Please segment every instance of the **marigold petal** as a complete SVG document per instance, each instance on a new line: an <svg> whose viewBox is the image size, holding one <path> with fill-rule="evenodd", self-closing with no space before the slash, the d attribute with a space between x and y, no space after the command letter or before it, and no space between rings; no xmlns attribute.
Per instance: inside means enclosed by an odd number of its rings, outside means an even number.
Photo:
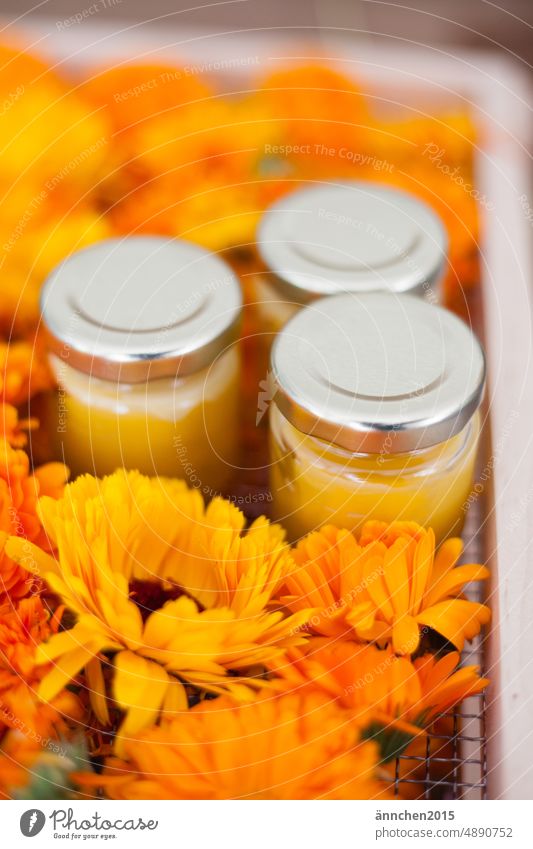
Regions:
<svg viewBox="0 0 533 849"><path fill-rule="evenodd" d="M128 736L137 734L140 730L150 725L156 718L159 713L169 686L169 677L163 668L157 663L145 659L129 651L124 651L117 654L115 658L115 673L113 681L114 696L118 704L127 712L117 736L116 746L118 752L123 751L124 741Z"/></svg>
<svg viewBox="0 0 533 849"><path fill-rule="evenodd" d="M429 607L448 597L456 595L461 592L465 584L474 581L483 580L489 577L489 571L485 566L474 564L469 564L456 567L448 571L435 583L433 583L424 599L424 604Z"/></svg>
<svg viewBox="0 0 533 849"><path fill-rule="evenodd" d="M460 557L464 547L463 542L460 538L454 537L448 539L441 543L435 555L435 559L433 571L433 576L434 580L440 578L450 570L454 568Z"/></svg>
<svg viewBox="0 0 533 849"><path fill-rule="evenodd" d="M23 537L11 536L5 540L5 553L16 563L28 571L36 575L42 576L49 572L54 573L58 573L58 565L56 559Z"/></svg>
<svg viewBox="0 0 533 849"><path fill-rule="evenodd" d="M456 647L461 652L463 648L465 640L470 640L479 633L480 629L490 621L490 609L482 604L461 599L448 599L425 610L415 618L419 623L435 630Z"/></svg>
<svg viewBox="0 0 533 849"><path fill-rule="evenodd" d="M383 563L384 579L390 595L392 605L396 616L400 616L408 612L409 606L409 576L407 567L406 550L409 544L404 540L399 540L385 552Z"/></svg>
<svg viewBox="0 0 533 849"><path fill-rule="evenodd" d="M413 654L418 647L420 640L419 626L417 620L411 616L407 615L394 620L392 631L392 640L394 651L400 655Z"/></svg>
<svg viewBox="0 0 533 849"><path fill-rule="evenodd" d="M389 596L385 582L382 575L382 560L380 556L371 556L371 550L380 543L371 543L369 547L370 551L366 556L363 565L363 579L366 589L372 600L389 623L394 617L394 609Z"/></svg>
<svg viewBox="0 0 533 849"><path fill-rule="evenodd" d="M418 612L433 568L435 549L435 536L431 527L422 537L416 545L413 561L413 573L411 577L410 609L413 614Z"/></svg>
<svg viewBox="0 0 533 849"><path fill-rule="evenodd" d="M175 678L171 678L164 698L162 709L165 721L172 720L176 714L181 714L189 709L189 703L187 693L183 684Z"/></svg>
<svg viewBox="0 0 533 849"><path fill-rule="evenodd" d="M38 689L39 698L48 702L52 700L81 671L87 662L94 656L95 652L90 648L83 646L60 656L55 662L54 666L43 679Z"/></svg>
<svg viewBox="0 0 533 849"><path fill-rule="evenodd" d="M94 657L86 664L85 669L91 704L94 712L99 721L104 725L109 725L110 719L107 701L105 683L101 661L98 657Z"/></svg>

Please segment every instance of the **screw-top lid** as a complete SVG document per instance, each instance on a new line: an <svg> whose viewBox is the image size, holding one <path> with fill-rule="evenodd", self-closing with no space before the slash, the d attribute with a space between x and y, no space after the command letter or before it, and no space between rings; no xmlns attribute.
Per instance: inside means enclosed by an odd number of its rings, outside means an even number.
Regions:
<svg viewBox="0 0 533 849"><path fill-rule="evenodd" d="M482 348L470 329L451 312L412 296L373 293L362 295L343 294L321 299L302 310L288 322L275 341L272 353L272 395L283 414L299 430L354 452L378 453L385 450L389 453L407 452L445 441L463 429L479 406L484 389L485 363Z"/></svg>
<svg viewBox="0 0 533 849"><path fill-rule="evenodd" d="M294 298L306 303L316 297L346 291L357 293L385 290L423 295L429 293L441 277L447 249L447 237L441 221L428 205L407 193L370 182L349 181L340 183L314 186L300 189L286 196L269 208L263 217L258 234L258 248L263 261Z"/></svg>
<svg viewBox="0 0 533 849"><path fill-rule="evenodd" d="M46 280L41 297L42 316L53 350L75 368L101 378L134 383L160 377L189 374L209 365L221 350L236 338L242 300L239 282L233 272L221 259L186 241L157 237L144 236L106 240L75 253L60 264Z"/></svg>

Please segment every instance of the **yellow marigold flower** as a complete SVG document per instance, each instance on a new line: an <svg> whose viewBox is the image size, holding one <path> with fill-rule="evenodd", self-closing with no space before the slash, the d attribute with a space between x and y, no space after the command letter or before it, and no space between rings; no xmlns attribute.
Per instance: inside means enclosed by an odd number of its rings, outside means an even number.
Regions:
<svg viewBox="0 0 533 849"><path fill-rule="evenodd" d="M35 590L41 579L31 573L35 565L32 553L31 543L48 550L49 543L37 513L37 503L40 495L56 497L61 493L68 476L68 471L62 463L49 463L34 470L31 475L29 459L24 451L12 448L6 438L0 440L0 604L6 595L12 599L18 599ZM22 546L17 562L13 561L5 552L5 543L8 535L18 534Z"/></svg>
<svg viewBox="0 0 533 849"><path fill-rule="evenodd" d="M390 643L397 654L413 654L419 646L421 625L433 629L461 651L465 640L473 638L490 617L487 606L461 598L461 592L466 583L488 577L488 570L479 564L456 566L463 544L459 538L446 540L435 554L434 531L421 528L412 523L397 522L389 526L379 522L369 522L363 528L358 542L352 533L329 526L307 536L295 547L294 558L299 568L290 574L286 581L287 594L281 599L293 611L300 611L307 606L320 609L309 621L312 629L316 634Z"/></svg>
<svg viewBox="0 0 533 849"><path fill-rule="evenodd" d="M8 216L0 214L0 241L7 246L2 255L2 273L9 282L3 290L0 305L0 330L10 337L15 333L19 336L33 335L40 319L39 298L41 286L46 276L57 264L71 253L114 234L108 219L89 207L78 205L79 191L74 202L65 197L59 200L56 190L46 196L41 208L19 232L16 211ZM40 383L40 376L46 373L45 359L40 344L31 349L31 377L35 384ZM21 349L17 356L22 361L25 350Z"/></svg>
<svg viewBox="0 0 533 849"><path fill-rule="evenodd" d="M274 669L281 679L282 685L298 691L309 687L321 690L355 715L361 725L375 721L412 731L406 723L422 727L431 723L437 714L443 713L469 696L482 692L489 682L479 676L479 666L469 666L457 669L460 658L458 652L451 652L438 659L432 655L424 655L413 662L405 656L396 656L390 647L382 650L371 644L358 645L347 641L334 641L313 637L303 649L291 648Z"/></svg>
<svg viewBox="0 0 533 849"><path fill-rule="evenodd" d="M32 596L13 605L6 602L0 610L0 736L3 727L10 727L31 738L60 737L67 728L66 718L76 718L80 712L78 703L74 695L65 690L50 704L42 705L37 696L37 687L47 670L36 664L36 652L39 644L58 630L58 616L51 619L39 596Z"/></svg>
<svg viewBox="0 0 533 849"><path fill-rule="evenodd" d="M5 142L0 151L0 183L9 187L11 183L15 192L22 183L32 184L34 190L34 202L51 188L51 181L66 182L82 191L90 189L99 178L101 167L106 157L105 149L110 137L110 128L103 115L84 103L69 83L49 69L46 73L36 75L26 84L19 83L16 77L11 76L11 94L2 113L1 119ZM10 73L8 63L3 72Z"/></svg>
<svg viewBox="0 0 533 849"><path fill-rule="evenodd" d="M84 475L68 486L61 500L41 499L39 513L45 529L57 550L57 560L32 546L33 560L50 587L78 619L73 628L56 635L38 649L41 662L54 662L54 669L45 677L39 691L44 700L52 699L84 668L88 675L94 711L102 723L109 719L104 682L99 660L101 651L113 657L112 675L114 700L126 713L120 734L134 734L157 719L160 711L180 711L188 707L182 681L215 692L230 691L238 698L250 698L249 685L258 687L258 682L246 677L246 670L275 659L287 646L303 642L302 626L310 611L287 617L280 610L269 609L271 599L294 566L281 529L260 518L243 535L244 516L235 506L217 497L205 508L200 493L189 490L183 481L147 478L135 472L120 471L101 480ZM6 546L10 556L21 560L25 543L13 537ZM243 670L239 678L229 672Z"/></svg>
<svg viewBox="0 0 533 849"><path fill-rule="evenodd" d="M126 761L111 758L102 776L78 774L77 779L84 788L102 786L109 797L115 799L298 799L371 799L387 797L386 785L378 779L377 747L373 743L361 741L356 727L345 712L315 692L301 696L289 695L261 698L252 703L236 706L227 698L202 703L180 719L147 730L136 740L125 744Z"/></svg>

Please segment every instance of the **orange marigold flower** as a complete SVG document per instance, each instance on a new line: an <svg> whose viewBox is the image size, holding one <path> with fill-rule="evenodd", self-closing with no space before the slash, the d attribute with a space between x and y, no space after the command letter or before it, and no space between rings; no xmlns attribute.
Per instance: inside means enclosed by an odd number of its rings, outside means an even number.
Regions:
<svg viewBox="0 0 533 849"><path fill-rule="evenodd" d="M135 130L138 124L168 113L174 114L181 107L211 97L212 89L197 75L193 75L175 66L161 63L155 64L132 64L128 63L98 72L86 79L78 89L79 95L94 107L106 112L115 130Z"/></svg>
<svg viewBox="0 0 533 849"><path fill-rule="evenodd" d="M0 402L0 438L6 441L12 448L20 448L26 445L27 441L27 431L35 427L38 423L34 420L20 420L17 409L11 405Z"/></svg>
<svg viewBox="0 0 533 849"><path fill-rule="evenodd" d="M254 244L256 229L265 206L263 182L235 182L229 185L219 185L212 179L196 177L195 191L183 196L178 192L175 179L162 178L147 182L129 194L125 200L114 207L110 214L118 234L165 234L193 241L209 250L220 251L229 247L242 246L247 250Z"/></svg>
<svg viewBox="0 0 533 849"><path fill-rule="evenodd" d="M482 692L489 682L479 676L479 666L469 666L458 669L460 657L457 652L450 652L439 659L429 654L418 658L413 662L405 656L396 656L390 646L382 650L371 644L358 645L352 642L327 640L323 638L312 638L303 649L291 648L274 669L281 679L282 686L298 691L309 687L323 691L355 715L361 724L378 721L386 725L407 728L406 723L422 727L431 723L437 714L443 713L469 696Z"/></svg>
<svg viewBox="0 0 533 849"><path fill-rule="evenodd" d="M307 607L320 609L310 620L310 626L316 634L390 643L397 654L413 654L419 647L421 626L433 629L461 651L466 639L472 639L488 621L490 614L487 606L461 598L462 587L468 582L486 578L489 570L479 564L456 566L462 550L462 541L456 537L445 541L436 553L433 531L421 528L412 523L397 522L389 526L378 521L364 525L358 541L352 533L329 526L310 534L299 543L294 552L294 558L299 568L291 573L286 580L287 595L282 596L282 600L291 611L300 611Z"/></svg>
<svg viewBox="0 0 533 849"><path fill-rule="evenodd" d="M10 44L0 44L0 90L2 97L9 94L13 88L13 81L16 80L20 86L29 86L38 78L47 73L53 73L45 61L37 56L34 51L28 53L22 45Z"/></svg>
<svg viewBox="0 0 533 849"><path fill-rule="evenodd" d="M31 475L29 458L24 451L12 448L6 438L0 440L0 604L6 595L13 599L18 599L36 590L40 582L39 576L32 574L35 565L32 553L31 543L49 550L49 542L40 520L37 515L37 505L40 495L56 497L61 493L68 477L68 471L62 463L50 463L37 468ZM5 543L8 535L14 534L21 538L21 552L17 563L5 553Z"/></svg>
<svg viewBox="0 0 533 849"><path fill-rule="evenodd" d="M181 118L177 127L175 116L166 114L144 126L136 136L138 166L142 166L148 174L167 176L172 174L181 188L181 197L195 191L195 181L209 180L213 183L227 185L250 179L259 160L264 154L265 146L271 135L272 131L264 113L254 108L252 104L212 99L188 109Z"/></svg>
<svg viewBox="0 0 533 849"><path fill-rule="evenodd" d="M366 126L369 120L368 105L361 90L350 78L323 64L307 64L277 70L260 83L257 93L258 101L268 109L277 122L281 122L286 141L298 146L307 157L306 146L310 146L310 153L315 154L315 144L321 149L334 148L338 154L340 146L355 146L360 138L360 126Z"/></svg>
<svg viewBox="0 0 533 849"><path fill-rule="evenodd" d="M438 162L432 163L424 158L422 149L411 158L409 168L402 167L390 171L374 172L371 179L405 190L419 197L431 206L440 217L446 229L449 241L448 260L444 282L445 295L448 301L453 300L455 306L463 289L467 289L479 282L479 264L480 220L478 204L473 192L474 181L466 164L457 170L456 180L440 171Z"/></svg>
<svg viewBox="0 0 533 849"><path fill-rule="evenodd" d="M28 342L19 341L7 343L0 342L0 399L5 403L17 406L27 402L34 395L51 387L52 383L51 376L44 359L40 354L40 349L37 349Z"/></svg>
<svg viewBox="0 0 533 849"><path fill-rule="evenodd" d="M53 662L54 668L44 679L38 691L44 700L53 699L83 668L88 676L93 708L101 723L109 719L101 653L106 653L115 702L126 713L119 736L134 734L157 719L160 713L186 710L189 701L182 682L213 692L229 691L245 700L260 683L255 677L257 667L279 656L287 647L305 641L302 629L308 610L292 616L271 607L271 600L293 567L289 548L284 543L281 528L260 518L243 534L245 518L235 506L217 497L205 508L201 495L181 481L147 478L135 472L120 471L101 480L84 475L68 486L61 500L42 498L38 514L58 553L57 560L33 545L31 551L35 568L78 620L73 628L53 636L38 649L41 663ZM10 556L23 561L26 542L12 537L6 548Z"/></svg>
<svg viewBox="0 0 533 849"><path fill-rule="evenodd" d="M454 175L454 166L462 165L467 169L472 166L474 146L477 140L477 130L468 112L442 112L435 115L405 115L405 108L401 115L392 120L387 119L376 121L373 127L369 127L362 139L365 152L376 159L393 160L396 165L404 168L409 166L417 172L434 170L442 176L443 181ZM438 166L442 168L439 173Z"/></svg>
<svg viewBox="0 0 533 849"><path fill-rule="evenodd" d="M298 799L373 799L387 797L386 785L378 779L378 750L374 743L361 741L356 727L345 712L318 694L308 693L302 696L288 695L261 698L250 704L236 706L228 697L202 703L177 720L147 730L125 746L126 760L110 759L102 776L78 774L77 779L84 788L102 786L109 797L115 799Z"/></svg>
<svg viewBox="0 0 533 849"><path fill-rule="evenodd" d="M13 728L28 738L59 737L67 728L66 717L73 718L79 714L79 707L74 695L63 690L52 703L43 705L37 697L37 687L46 672L45 668L36 664L36 653L39 644L57 630L60 617L51 618L39 596L32 596L12 605L6 602L0 610L0 737L3 727Z"/></svg>

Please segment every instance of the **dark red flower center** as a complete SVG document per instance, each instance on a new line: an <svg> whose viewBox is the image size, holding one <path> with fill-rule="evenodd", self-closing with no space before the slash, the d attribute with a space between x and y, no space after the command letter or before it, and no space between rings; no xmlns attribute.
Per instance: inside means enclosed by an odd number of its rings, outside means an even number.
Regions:
<svg viewBox="0 0 533 849"><path fill-rule="evenodd" d="M191 597L184 588L178 585L165 586L157 581L142 580L138 579L130 582L130 597L139 608L143 622L145 622L151 613L161 608L166 602L178 599L183 596ZM204 609L194 597L193 599L200 610Z"/></svg>

